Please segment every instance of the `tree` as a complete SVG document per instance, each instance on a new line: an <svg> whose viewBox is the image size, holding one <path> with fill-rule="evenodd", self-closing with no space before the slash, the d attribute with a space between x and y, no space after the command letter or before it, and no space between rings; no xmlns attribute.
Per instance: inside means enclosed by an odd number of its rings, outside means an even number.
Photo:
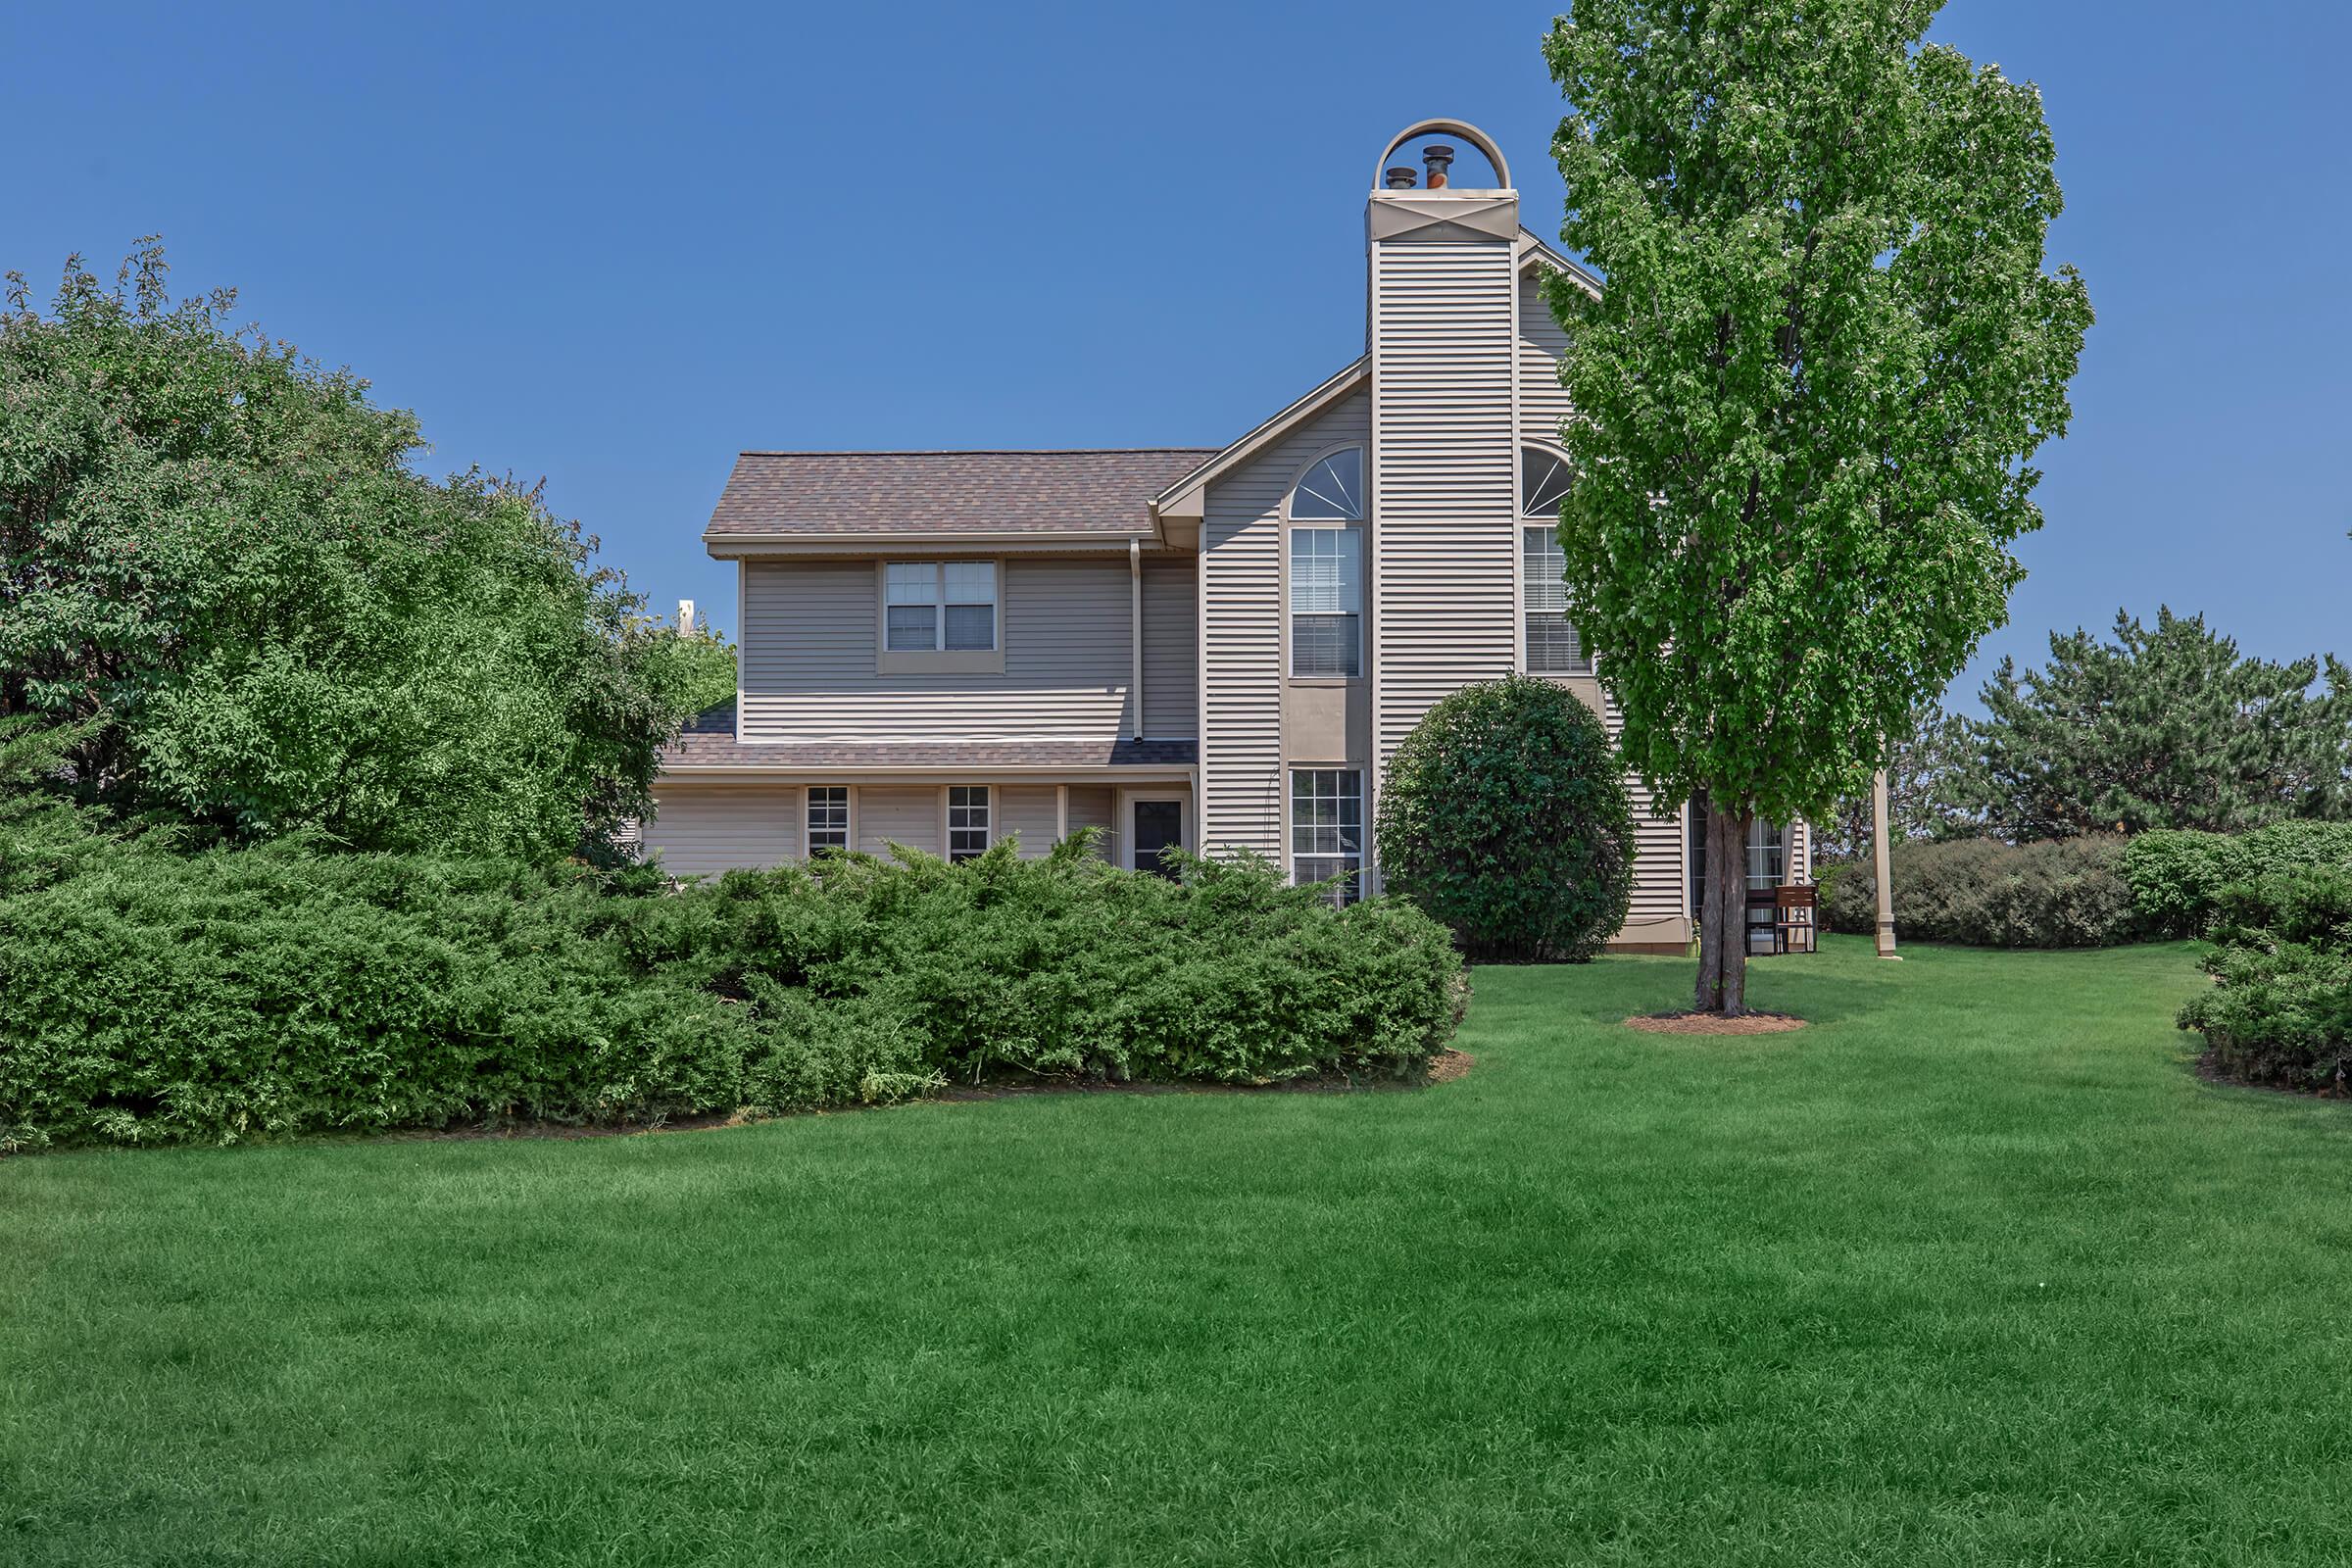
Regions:
<svg viewBox="0 0 2352 1568"><path fill-rule="evenodd" d="M1633 825L1621 768L1600 719L1575 694L1552 682L1517 675L1462 688L1434 705L1401 744L1387 770L1377 825L1387 886L1447 926L1471 957L1585 961L1624 923L1632 890Z"/></svg>
<svg viewBox="0 0 2352 1568"><path fill-rule="evenodd" d="M1917 702L1943 689L2004 609L2022 570L2009 547L2040 522L2030 457L2071 415L2066 393L2092 315L2079 275L2041 271L2046 228L2061 207L2038 93L1941 46L1918 46L1935 0L1579 0L1545 40L1549 66L1571 107L1553 145L1568 198L1562 238L1606 275L1597 299L1556 278L1548 296L1569 336L1560 375L1577 411L1560 434L1577 469L1559 530L1571 606L1624 712L1624 758L1663 799L1712 799L1708 863L1737 865L1749 820L1814 813L1861 790ZM1744 956L1737 878L1716 876L1703 912L1696 1005L1732 1013L1743 1008Z"/></svg>
<svg viewBox="0 0 2352 1568"><path fill-rule="evenodd" d="M0 318L0 715L32 713L84 725L68 758L81 796L122 817L160 813L220 837L250 839L309 828L353 846L568 855L643 807L673 713L644 677L628 627L637 606L615 573L591 566L595 542L547 511L537 490L470 474L436 483L409 469L421 445L414 416L370 405L364 380L304 362L290 346L225 324L232 295L172 303L161 248L148 240L108 289L73 260L49 315L31 309L23 277L9 273L9 312Z"/></svg>
<svg viewBox="0 0 2352 1568"><path fill-rule="evenodd" d="M644 677L669 710L687 717L735 700L739 684L736 646L710 629L707 617L697 614L693 627L680 631L659 618L639 617L632 634L640 648Z"/></svg>
<svg viewBox="0 0 2352 1568"><path fill-rule="evenodd" d="M1968 793L1978 770L1976 738L1966 717L1946 712L1936 701L1920 702L1890 744L1886 764L1889 780L1889 833L1895 841L1951 839L1981 833L1984 826ZM1814 817L1816 856L1824 860L1868 856L1876 830L1873 798L1867 792L1839 800L1827 813Z"/></svg>
<svg viewBox="0 0 2352 1568"><path fill-rule="evenodd" d="M2111 642L2080 630L2051 636L2048 667L2022 671L2005 658L1982 692L1987 717L1971 725L1980 760L1965 787L1991 833L2020 842L2097 832L2178 827L2235 833L2289 818L2341 818L2352 814L2352 671L2331 656L2325 659L2326 690L2314 693L2324 662L2316 657L2280 663L2239 655L2235 642L2209 629L2201 615L2180 616L2161 607L2153 629L2119 610Z"/></svg>

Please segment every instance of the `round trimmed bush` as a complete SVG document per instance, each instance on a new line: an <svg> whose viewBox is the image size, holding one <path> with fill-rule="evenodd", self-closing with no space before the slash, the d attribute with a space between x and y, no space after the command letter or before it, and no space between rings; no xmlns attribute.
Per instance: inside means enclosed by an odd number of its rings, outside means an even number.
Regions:
<svg viewBox="0 0 2352 1568"><path fill-rule="evenodd" d="M1622 926L1630 904L1634 848L1632 816L1620 760L1598 716L1570 690L1546 680L1518 675L1463 688L1434 706L1389 763L1377 820L1379 858L1387 886L1449 928L1470 957L1518 961L1587 961Z"/></svg>

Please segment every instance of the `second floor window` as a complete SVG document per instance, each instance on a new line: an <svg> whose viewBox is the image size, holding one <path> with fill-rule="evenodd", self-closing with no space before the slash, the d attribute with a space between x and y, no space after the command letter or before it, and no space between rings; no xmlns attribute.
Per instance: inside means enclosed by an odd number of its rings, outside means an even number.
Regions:
<svg viewBox="0 0 2352 1568"><path fill-rule="evenodd" d="M991 562L893 563L886 567L885 647L890 652L988 652L998 647L996 565Z"/></svg>
<svg viewBox="0 0 2352 1568"><path fill-rule="evenodd" d="M1361 674L1361 618L1363 588L1363 455L1361 449L1348 449L1320 459L1298 483L1289 499L1289 579L1292 675L1305 677L1354 677Z"/></svg>
<svg viewBox="0 0 2352 1568"><path fill-rule="evenodd" d="M1591 674L1592 662L1567 612L1563 557L1558 544L1558 512L1569 485L1569 471L1564 459L1537 447L1522 449L1522 603L1526 672L1541 675Z"/></svg>

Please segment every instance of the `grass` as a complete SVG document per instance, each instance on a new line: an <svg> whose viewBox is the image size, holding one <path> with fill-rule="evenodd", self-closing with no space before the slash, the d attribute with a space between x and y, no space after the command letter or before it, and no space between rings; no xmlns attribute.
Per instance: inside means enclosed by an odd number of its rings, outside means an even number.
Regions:
<svg viewBox="0 0 2352 1568"><path fill-rule="evenodd" d="M37 1156L0 1165L0 1560L42 1563L2318 1563L2352 1559L2352 1106L2203 1084L2169 1014L2202 979L2178 946L2070 956L1920 950L1890 966L1854 942L1756 966L1752 1000L1815 1019L1803 1033L1730 1040L1638 1036L1615 1022L1687 994L1686 962L1618 957L1580 969L1483 969L1461 1043L1479 1061L1463 1081L1414 1093L1034 1097L819 1117L682 1136L567 1140L381 1142Z"/></svg>

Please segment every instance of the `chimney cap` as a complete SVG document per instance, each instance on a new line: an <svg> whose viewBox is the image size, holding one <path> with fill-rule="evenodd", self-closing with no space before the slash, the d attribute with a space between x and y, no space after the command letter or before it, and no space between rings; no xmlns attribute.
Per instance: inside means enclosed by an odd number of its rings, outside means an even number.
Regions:
<svg viewBox="0 0 2352 1568"><path fill-rule="evenodd" d="M1424 159L1449 162L1455 157L1455 149L1449 144L1434 143L1423 147Z"/></svg>
<svg viewBox="0 0 2352 1568"><path fill-rule="evenodd" d="M1387 187L1393 189L1410 189L1416 187L1419 172L1407 166L1390 167L1385 172Z"/></svg>
<svg viewBox="0 0 2352 1568"><path fill-rule="evenodd" d="M1512 188L1510 170L1494 139L1468 122L1447 118L1429 118L1410 123L1390 139L1374 167L1373 183L1375 190L1383 183L1390 157L1412 145L1420 145L1424 137L1441 136L1447 138L1444 145L1452 150L1460 143L1466 143L1483 157L1493 170L1494 189L1508 190Z"/></svg>

